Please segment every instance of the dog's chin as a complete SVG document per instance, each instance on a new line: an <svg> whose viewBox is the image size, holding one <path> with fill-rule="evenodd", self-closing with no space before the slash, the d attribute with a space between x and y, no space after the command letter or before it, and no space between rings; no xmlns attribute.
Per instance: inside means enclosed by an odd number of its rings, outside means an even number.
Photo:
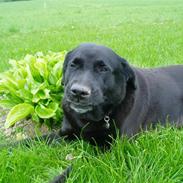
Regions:
<svg viewBox="0 0 183 183"><path fill-rule="evenodd" d="M77 104L75 104L71 103L70 106L70 108L74 110L76 113L80 114L84 114L93 110L92 106L85 106Z"/></svg>
<svg viewBox="0 0 183 183"><path fill-rule="evenodd" d="M97 121L95 122L102 120L104 118L103 109L102 111L101 107L97 106L87 105L84 106L84 105L75 104L71 103L70 106L71 109L77 114L80 119L84 119L90 121Z"/></svg>

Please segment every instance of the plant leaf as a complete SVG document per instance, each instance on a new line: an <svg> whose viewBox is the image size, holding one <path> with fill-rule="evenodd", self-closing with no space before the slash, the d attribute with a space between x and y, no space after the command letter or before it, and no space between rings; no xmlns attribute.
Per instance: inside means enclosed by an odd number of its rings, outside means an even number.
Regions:
<svg viewBox="0 0 183 183"><path fill-rule="evenodd" d="M34 112L34 107L31 105L26 103L23 103L19 104L13 107L8 114L7 117L5 124L5 128L8 128L15 124L16 122L23 119L29 115Z"/></svg>
<svg viewBox="0 0 183 183"><path fill-rule="evenodd" d="M40 101L38 100L45 99L49 99L50 97L49 92L51 91L47 89L43 89L45 90L39 90L33 97L32 102L37 103Z"/></svg>
<svg viewBox="0 0 183 183"><path fill-rule="evenodd" d="M37 61L34 63L34 67L38 69L41 76L43 76L46 80L48 76L48 74L47 64L44 59L38 58L37 57Z"/></svg>
<svg viewBox="0 0 183 183"><path fill-rule="evenodd" d="M55 113L59 106L58 103L54 102L51 102L47 107L42 104L37 105L35 109L35 111L40 118L47 119L52 117L55 116Z"/></svg>
<svg viewBox="0 0 183 183"><path fill-rule="evenodd" d="M11 100L7 99L0 99L0 107L4 108L5 109L9 109L15 106L17 103L15 103Z"/></svg>

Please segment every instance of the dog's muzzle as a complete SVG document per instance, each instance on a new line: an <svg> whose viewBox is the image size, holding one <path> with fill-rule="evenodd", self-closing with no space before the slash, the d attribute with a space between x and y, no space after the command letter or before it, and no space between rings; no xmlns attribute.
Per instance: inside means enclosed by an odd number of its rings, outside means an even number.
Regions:
<svg viewBox="0 0 183 183"><path fill-rule="evenodd" d="M91 89L88 87L84 85L78 84L76 84L76 83L72 85L69 92L70 94L70 100L71 104L70 105L71 109L72 109L76 112L81 114L91 111L93 109L91 105L88 103L90 102L88 102L91 95Z"/></svg>

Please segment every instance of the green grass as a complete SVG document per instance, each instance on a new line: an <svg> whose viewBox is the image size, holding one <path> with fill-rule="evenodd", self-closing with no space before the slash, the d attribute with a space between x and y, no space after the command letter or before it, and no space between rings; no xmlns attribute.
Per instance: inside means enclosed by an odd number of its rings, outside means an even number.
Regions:
<svg viewBox="0 0 183 183"><path fill-rule="evenodd" d="M63 142L59 145L51 146L41 143L35 144L29 148L22 147L6 150L8 149L1 150L0 155L0 182L5 183L13 182L14 183L27 183L31 182L38 183L44 183L51 179L56 175L63 171L68 165L73 164L73 169L67 183L72 183L74 182L81 183L85 182L90 183L106 182L104 183L156 183L183 183L183 148L182 144L183 138L183 131L181 130L169 128L161 128L158 130L144 133L133 139L118 139L113 145L112 150L103 153L98 149L93 147L82 141L73 143L67 143ZM72 154L75 158L72 162L65 160L67 154Z"/></svg>
<svg viewBox="0 0 183 183"><path fill-rule="evenodd" d="M68 50L82 42L94 42L107 45L129 61L132 64L139 67L150 67L174 64L183 64L183 0L177 0L99 0L51 0L35 0L31 1L23 1L8 3L0 3L0 71L8 69L8 58L21 59L25 54L51 50L53 51ZM13 149L6 149L0 150L0 182L5 183L40 183L47 182L60 172L70 163L65 158L67 154L72 153L76 158L73 162L73 169L70 177L68 180L69 183L75 182L80 183L86 182L93 183L101 182L110 183L176 183L183 182L183 131L169 128L165 128L157 131L146 132L131 140L125 140L118 139L111 151L104 153L100 153L96 149L81 141L73 143L64 143L53 147L40 143L34 145L30 148L20 147ZM4 139L0 139L0 142L4 143Z"/></svg>
<svg viewBox="0 0 183 183"><path fill-rule="evenodd" d="M38 0L31 1L23 1L8 3L0 3L0 71L5 70L8 66L7 62L9 58L21 58L27 53L33 53L39 50L44 51L51 50L55 51L68 50L82 42L94 42L107 45L115 50L115 51L135 65L144 67L174 64L183 62L182 54L183 50L183 2L182 0L119 0L112 1L104 0L99 1L95 0L61 0L44 1Z"/></svg>

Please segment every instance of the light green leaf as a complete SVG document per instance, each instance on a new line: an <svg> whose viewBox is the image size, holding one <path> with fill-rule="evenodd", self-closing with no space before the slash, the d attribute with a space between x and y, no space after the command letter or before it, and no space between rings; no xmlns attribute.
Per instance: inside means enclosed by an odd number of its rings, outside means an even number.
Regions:
<svg viewBox="0 0 183 183"><path fill-rule="evenodd" d="M57 81L57 80L56 76L51 73L50 74L48 80L51 85L55 85Z"/></svg>
<svg viewBox="0 0 183 183"><path fill-rule="evenodd" d="M31 86L34 85L35 82L31 72L30 67L28 64L26 64L25 69L27 73L27 79L26 77L27 84L29 87L29 88L33 87Z"/></svg>
<svg viewBox="0 0 183 183"><path fill-rule="evenodd" d="M24 61L30 64L30 62L33 62L31 61L36 59L35 58L33 55L28 54L24 57Z"/></svg>
<svg viewBox="0 0 183 183"><path fill-rule="evenodd" d="M33 93L32 102L36 103L39 102L40 99L48 99L50 98L50 94L48 93L50 93L49 86L47 82L43 82L45 83L38 84L33 86L31 90L32 95Z"/></svg>
<svg viewBox="0 0 183 183"><path fill-rule="evenodd" d="M47 88L48 86L46 82L42 83L41 84L39 83L34 83L34 84L31 89L31 93L34 95L41 90L43 90Z"/></svg>
<svg viewBox="0 0 183 183"><path fill-rule="evenodd" d="M5 83L4 81L0 80L0 93L2 93L6 92L6 88Z"/></svg>
<svg viewBox="0 0 183 183"><path fill-rule="evenodd" d="M1 107L5 109L9 109L16 105L16 103L14 103L10 100L6 99L0 99L0 107Z"/></svg>
<svg viewBox="0 0 183 183"><path fill-rule="evenodd" d="M39 82L42 82L43 80L43 79L39 72L39 68L36 68L35 65L36 61L36 57L33 57L33 56L29 59L28 63L29 61L30 70L32 75L34 79L35 80Z"/></svg>
<svg viewBox="0 0 183 183"><path fill-rule="evenodd" d="M8 114L5 124L5 128L8 128L15 124L16 122L21 120L28 116L29 115L34 112L34 107L31 105L26 103L23 103L19 104L13 107Z"/></svg>
<svg viewBox="0 0 183 183"><path fill-rule="evenodd" d="M38 51L40 52L35 53L35 56L39 57L43 57L44 56L43 52L42 52Z"/></svg>
<svg viewBox="0 0 183 183"><path fill-rule="evenodd" d="M40 118L47 119L52 117L55 116L55 113L59 106L58 103L54 102L51 102L47 107L42 104L37 105L35 109L35 111Z"/></svg>
<svg viewBox="0 0 183 183"><path fill-rule="evenodd" d="M48 76L47 64L44 59L38 58L37 57L36 63L35 61L34 67L38 69L41 76L43 76L46 80Z"/></svg>
<svg viewBox="0 0 183 183"><path fill-rule="evenodd" d="M29 103L33 102L32 101L32 99L33 95L31 94L29 90L24 89L20 89L16 92L19 97L25 101Z"/></svg>
<svg viewBox="0 0 183 183"><path fill-rule="evenodd" d="M52 71L53 75L57 77L57 80L60 79L62 72L63 62L59 62L55 64Z"/></svg>
<svg viewBox="0 0 183 183"><path fill-rule="evenodd" d="M17 80L17 84L19 90L20 89L24 88L25 84L26 84L26 80L24 79L21 79Z"/></svg>
<svg viewBox="0 0 183 183"><path fill-rule="evenodd" d="M39 90L33 97L32 102L36 103L40 101L38 100L45 99L49 99L50 97L50 93L49 95L50 90L46 89L42 90Z"/></svg>
<svg viewBox="0 0 183 183"><path fill-rule="evenodd" d="M10 59L9 62L10 66L14 69L17 69L18 67L17 61L12 59Z"/></svg>

